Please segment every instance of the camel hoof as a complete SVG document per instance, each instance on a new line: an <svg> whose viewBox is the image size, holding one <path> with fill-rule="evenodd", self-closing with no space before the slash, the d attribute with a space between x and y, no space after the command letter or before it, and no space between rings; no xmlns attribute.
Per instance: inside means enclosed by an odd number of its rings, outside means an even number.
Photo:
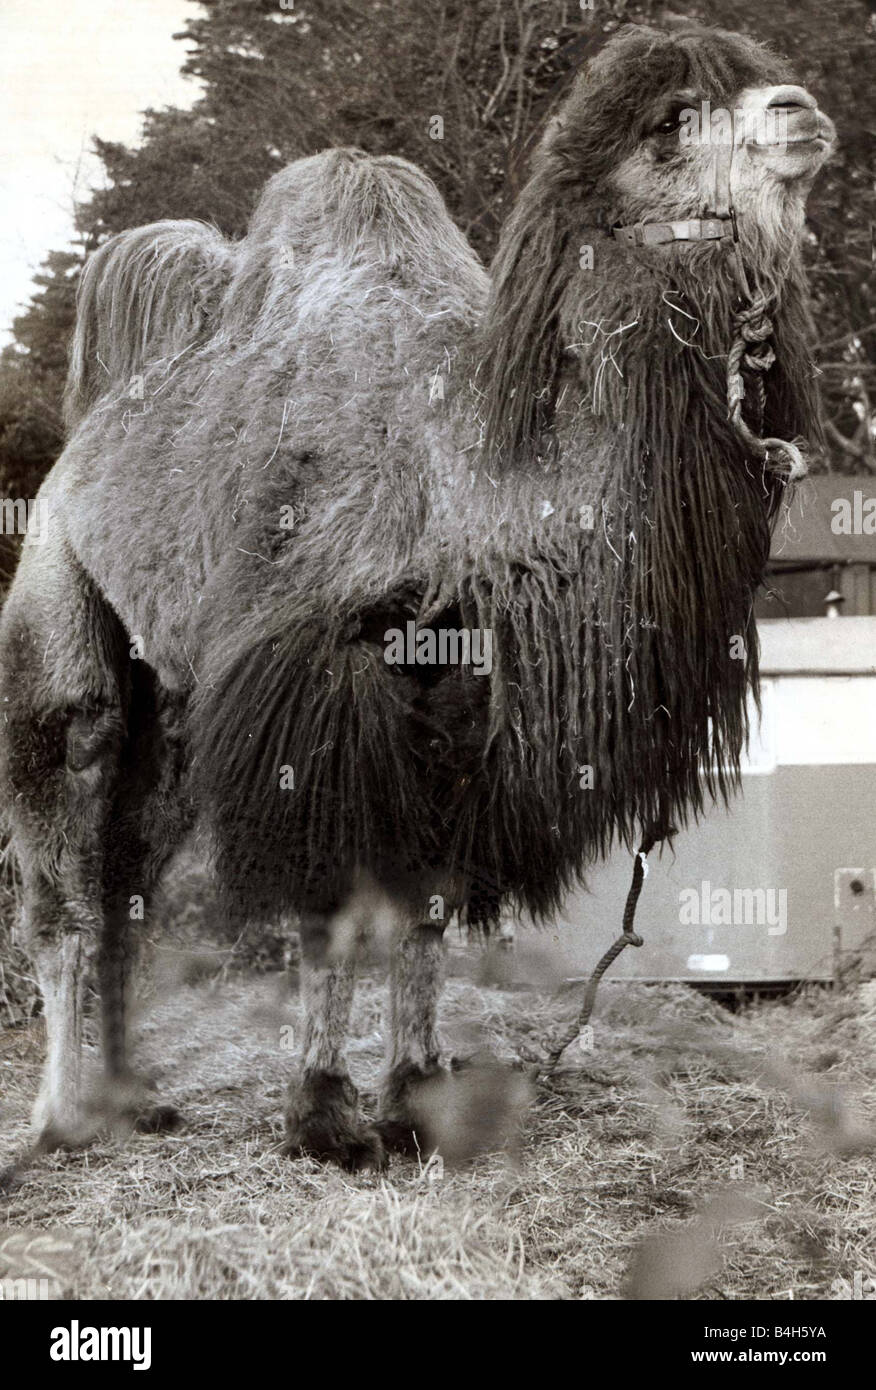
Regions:
<svg viewBox="0 0 876 1390"><path fill-rule="evenodd" d="M318 1117L311 1117L294 1127L287 1125L287 1140L283 1152L290 1158L308 1156L323 1162L332 1162L349 1172L384 1171L389 1163L381 1136L375 1127L330 1127Z"/></svg>
<svg viewBox="0 0 876 1390"><path fill-rule="evenodd" d="M13 1195L23 1183L23 1171L21 1167L13 1163L0 1170L0 1201L7 1199Z"/></svg>
<svg viewBox="0 0 876 1390"><path fill-rule="evenodd" d="M386 1149L403 1156L413 1158L423 1151L424 1144L418 1135L413 1121L389 1118L383 1118L376 1121L374 1127Z"/></svg>
<svg viewBox="0 0 876 1390"><path fill-rule="evenodd" d="M131 1117L136 1131L140 1133L148 1133L152 1134L177 1132L185 1124L181 1113L175 1106L168 1104L156 1104L134 1111Z"/></svg>
<svg viewBox="0 0 876 1390"><path fill-rule="evenodd" d="M183 1118L175 1106L159 1102L156 1098L156 1087L150 1080L133 1073L127 1073L121 1076L106 1079L89 1098L88 1105L96 1127L100 1132L123 1137L133 1132L154 1134L175 1132L183 1123Z"/></svg>
<svg viewBox="0 0 876 1390"><path fill-rule="evenodd" d="M364 1125L359 1121L357 1112L358 1094L347 1076L320 1072L311 1074L291 1087L286 1119L287 1140L283 1150L289 1157L310 1156L322 1161L332 1161L351 1173L367 1170L384 1171L388 1161L381 1137L376 1128Z"/></svg>
<svg viewBox="0 0 876 1390"><path fill-rule="evenodd" d="M425 1084L448 1074L436 1061L423 1068L411 1062L397 1067L387 1076L381 1094L381 1114L375 1125L387 1147L410 1157L428 1155L435 1147L429 1132L429 1127L418 1103L418 1095Z"/></svg>

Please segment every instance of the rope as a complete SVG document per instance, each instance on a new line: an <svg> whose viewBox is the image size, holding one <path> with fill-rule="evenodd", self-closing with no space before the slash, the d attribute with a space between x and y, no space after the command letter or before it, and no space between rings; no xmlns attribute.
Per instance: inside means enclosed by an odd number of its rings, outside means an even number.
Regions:
<svg viewBox="0 0 876 1390"><path fill-rule="evenodd" d="M607 970L628 945L639 947L643 944L643 938L634 931L635 912L647 870L647 855L659 840L669 840L677 833L675 827L669 826L660 831L652 825L646 832L634 859L632 879L625 905L622 922L622 933L602 956L589 978L575 1026L550 1050L544 1070L548 1074L553 1071L566 1048L579 1036L590 1019L600 981Z"/></svg>
<svg viewBox="0 0 876 1390"><path fill-rule="evenodd" d="M760 291L752 291L745 272L738 246L734 244L735 260L744 306L734 316L735 337L728 356L727 371L727 398L729 419L737 435L750 453L769 464L771 452L784 456L786 481L790 482L805 475L806 465L799 447L795 444L772 437L762 437L753 431L744 418L743 412L746 396L746 385L742 367L754 374L758 430L762 428L766 394L764 376L777 359L770 342L774 328L767 312L770 299Z"/></svg>

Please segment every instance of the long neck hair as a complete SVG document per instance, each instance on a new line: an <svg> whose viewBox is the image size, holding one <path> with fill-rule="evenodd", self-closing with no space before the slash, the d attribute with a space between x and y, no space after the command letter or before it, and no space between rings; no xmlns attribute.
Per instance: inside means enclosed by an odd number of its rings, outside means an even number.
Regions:
<svg viewBox="0 0 876 1390"><path fill-rule="evenodd" d="M682 824L715 795L726 799L736 781L747 734L746 691L757 688L757 641L752 605L768 559L771 529L784 493L783 479L744 450L727 419L726 363L739 287L720 245L689 245L638 253L620 247L547 161L530 183L509 223L494 267L491 299L481 335L480 391L484 426L483 493L496 521L470 560L467 598L473 621L492 628L500 668L492 683L488 797L472 794L458 829L470 862L493 864L496 877L514 880L520 849L543 866L542 885L519 882L527 907L545 915L557 907L556 884L569 885L578 866L607 851L616 835L629 844L647 822ZM754 282L780 286L772 311L777 358L767 385L765 419L770 431L790 439L816 431L816 400L806 346L809 325L802 269L793 246L781 248L781 266L769 260L769 249L754 236L746 247ZM582 243L594 247L593 270L578 264Z"/></svg>

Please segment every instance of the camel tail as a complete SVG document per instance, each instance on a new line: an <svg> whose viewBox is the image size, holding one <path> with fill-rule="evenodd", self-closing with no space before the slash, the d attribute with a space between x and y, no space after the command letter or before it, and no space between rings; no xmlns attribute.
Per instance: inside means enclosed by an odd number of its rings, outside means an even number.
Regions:
<svg viewBox="0 0 876 1390"><path fill-rule="evenodd" d="M65 393L65 422L71 430L104 395L131 387L133 380L152 362L173 357L206 339L229 274L232 248L216 229L197 221L166 220L116 234L87 260L78 288L76 321Z"/></svg>

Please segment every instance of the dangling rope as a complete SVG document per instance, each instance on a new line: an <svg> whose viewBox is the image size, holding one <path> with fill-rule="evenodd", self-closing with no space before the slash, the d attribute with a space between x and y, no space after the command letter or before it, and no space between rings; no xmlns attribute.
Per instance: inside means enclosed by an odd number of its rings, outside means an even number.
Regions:
<svg viewBox="0 0 876 1390"><path fill-rule="evenodd" d="M647 829L634 860L632 880L626 901L622 922L622 933L602 956L589 978L576 1023L572 1029L550 1051L543 1071L548 1074L554 1069L566 1048L579 1037L589 1021L595 1001L599 984L603 975L628 945L639 947L644 943L642 937L634 931L635 912L647 869L647 855L659 840L670 840L677 833L676 827L664 823L662 830L653 825Z"/></svg>
<svg viewBox="0 0 876 1390"><path fill-rule="evenodd" d="M776 360L771 341L774 329L767 312L770 300L762 291L752 292L744 267L738 243L733 241L732 252L743 305L734 316L735 337L728 355L727 372L727 398L729 418L737 435L748 451L770 465L770 452L785 456L784 474L787 483L806 475L807 467L800 449L796 444L772 437L762 437L753 431L744 418L743 411L746 395L746 385L742 369L744 365L754 375L758 429L762 428L766 394L764 376Z"/></svg>

